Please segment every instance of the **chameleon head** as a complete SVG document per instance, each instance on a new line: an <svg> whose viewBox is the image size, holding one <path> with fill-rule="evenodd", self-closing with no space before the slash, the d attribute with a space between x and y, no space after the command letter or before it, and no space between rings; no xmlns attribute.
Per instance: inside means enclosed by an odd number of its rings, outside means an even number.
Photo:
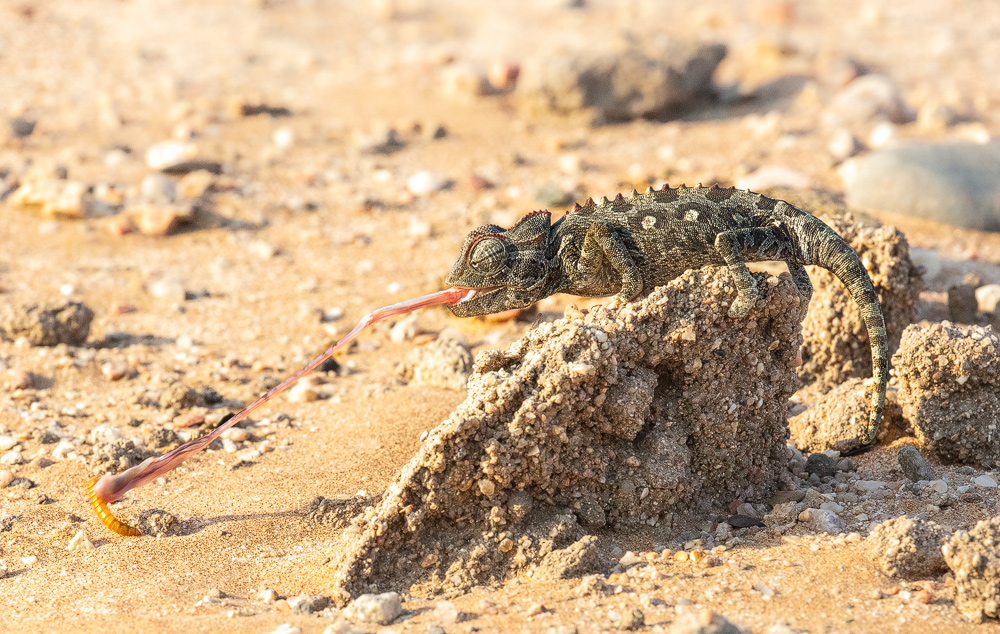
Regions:
<svg viewBox="0 0 1000 634"><path fill-rule="evenodd" d="M527 307L551 293L546 283L551 277L550 259L547 254L551 227L548 212L532 212L507 230L494 225L486 225L471 232L464 242L461 254L447 278L446 283L452 286L477 290L470 298L449 306L455 316L468 317Z"/></svg>

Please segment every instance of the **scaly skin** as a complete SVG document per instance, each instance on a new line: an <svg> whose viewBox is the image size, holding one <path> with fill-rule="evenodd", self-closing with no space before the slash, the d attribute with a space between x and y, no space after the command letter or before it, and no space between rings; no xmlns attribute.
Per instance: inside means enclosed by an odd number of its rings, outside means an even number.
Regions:
<svg viewBox="0 0 1000 634"><path fill-rule="evenodd" d="M887 336L878 298L868 273L853 249L825 223L788 203L734 188L683 187L645 192L587 203L553 223L547 210L530 213L509 229L487 224L470 233L447 280L449 285L481 291L472 299L449 307L456 316L466 317L525 307L557 292L592 297L615 295L611 306L617 306L674 279L686 271L708 265L728 267L739 294L728 311L734 320L744 319L758 299L758 290L745 262L784 260L803 301L808 305L813 289L804 265L816 265L829 270L840 279L858 305L870 335L875 384L869 389L870 413L861 440L865 446L874 442L883 412L888 374Z"/></svg>

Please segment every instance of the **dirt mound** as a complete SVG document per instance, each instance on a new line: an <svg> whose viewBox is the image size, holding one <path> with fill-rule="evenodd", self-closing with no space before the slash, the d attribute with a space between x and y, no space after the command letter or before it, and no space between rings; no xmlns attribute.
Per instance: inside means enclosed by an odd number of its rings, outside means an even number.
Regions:
<svg viewBox="0 0 1000 634"><path fill-rule="evenodd" d="M900 387L898 397L905 418L913 427L919 440L943 462L961 462L991 468L997 466L1000 453L1000 439L990 423L1000 407L1000 338L992 327L958 326L946 323L926 326L913 325L905 330L900 348L892 360Z"/></svg>
<svg viewBox="0 0 1000 634"><path fill-rule="evenodd" d="M641 525L669 527L677 513L694 514L722 509L734 501L764 502L780 487L787 464L785 409L795 386L794 366L801 341L799 300L789 279L756 274L764 296L748 318L734 323L726 314L735 293L726 271L707 270L690 272L617 313L598 307L583 316L539 325L505 351L491 351L478 356L465 402L431 434L378 503L356 517L337 562L332 594L339 602L365 592L408 588L413 584L426 591L462 590L476 584L498 582L513 574L557 576L590 572L597 560L594 541L585 537L587 530L604 526Z"/></svg>
<svg viewBox="0 0 1000 634"><path fill-rule="evenodd" d="M867 331L857 306L842 283L830 271L809 266L809 272L814 288L810 309L803 323L803 365L798 374L807 382L818 381L832 388L851 378L867 379L872 376L871 352ZM823 219L857 251L868 272L878 295L886 325L890 355L898 348L902 331L915 320L922 281L919 270L910 259L908 243L903 233L894 227L860 222L853 214L848 213L841 217Z"/></svg>

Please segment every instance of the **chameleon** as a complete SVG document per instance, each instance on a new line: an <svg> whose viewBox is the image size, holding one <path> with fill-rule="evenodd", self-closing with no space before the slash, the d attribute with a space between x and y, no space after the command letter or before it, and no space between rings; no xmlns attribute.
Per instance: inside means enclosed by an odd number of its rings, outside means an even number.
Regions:
<svg viewBox="0 0 1000 634"><path fill-rule="evenodd" d="M805 309L814 291L805 266L814 265L830 270L845 286L859 308L869 334L874 382L866 389L870 413L860 436L863 447L874 442L882 416L888 379L888 349L886 329L876 290L857 253L830 227L811 214L788 203L750 191L698 185L638 192L574 205L573 211L553 222L549 210L530 212L508 229L488 224L474 230L465 238L461 253L446 279L447 285L475 291L475 295L448 307L458 317L468 317L527 307L557 292L588 297L614 296L608 306L614 309L690 270L708 265L727 267L738 293L727 312L732 320L745 319L760 297L756 282L745 263L760 261L784 261Z"/></svg>

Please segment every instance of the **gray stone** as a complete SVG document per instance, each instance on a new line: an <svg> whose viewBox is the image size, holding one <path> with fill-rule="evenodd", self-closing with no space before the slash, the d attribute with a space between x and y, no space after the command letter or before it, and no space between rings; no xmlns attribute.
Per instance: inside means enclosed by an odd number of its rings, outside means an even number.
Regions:
<svg viewBox="0 0 1000 634"><path fill-rule="evenodd" d="M836 473L836 461L829 456L823 453L813 453L808 456L805 467L806 473L815 474L820 477L833 477Z"/></svg>
<svg viewBox="0 0 1000 634"><path fill-rule="evenodd" d="M831 127L847 126L854 124L865 124L886 121L898 124L906 123L914 119L914 114L904 101L896 84L887 76L876 74L869 74L860 77L851 82L837 93L824 114L824 122Z"/></svg>
<svg viewBox="0 0 1000 634"><path fill-rule="evenodd" d="M917 449L911 445L906 445L898 452L898 462L903 473L908 479L915 482L922 480L930 481L934 479L934 470L931 466L923 457Z"/></svg>
<svg viewBox="0 0 1000 634"><path fill-rule="evenodd" d="M842 518L832 511L827 509L819 509L811 508L803 511L799 516L799 520L804 522L812 529L818 532L823 532L833 535L843 532L846 528L846 524Z"/></svg>
<svg viewBox="0 0 1000 634"><path fill-rule="evenodd" d="M18 139L29 137L34 132L36 125L35 121L19 117L11 119L10 126L11 138Z"/></svg>
<svg viewBox="0 0 1000 634"><path fill-rule="evenodd" d="M674 622L669 630L669 634L742 634L741 630L724 617L707 609L684 610Z"/></svg>
<svg viewBox="0 0 1000 634"><path fill-rule="evenodd" d="M687 108L696 97L710 90L713 73L726 54L725 45L691 45L670 41L645 44L628 43L620 52L609 48L595 53L587 49L559 53L544 51L526 60L521 68L516 93L521 105L530 110L550 111L566 114L581 110L593 112L595 122L627 121L638 117L672 117Z"/></svg>
<svg viewBox="0 0 1000 634"><path fill-rule="evenodd" d="M891 148L875 152L859 160L857 172L848 182L846 196L849 205L862 209L891 212L966 228L995 231L1000 230L1000 143L977 144L965 143L907 143Z"/></svg>
<svg viewBox="0 0 1000 634"><path fill-rule="evenodd" d="M344 609L343 615L350 620L381 625L389 625L402 613L402 609L400 596L395 592L389 592L378 594L364 594L358 597Z"/></svg>

